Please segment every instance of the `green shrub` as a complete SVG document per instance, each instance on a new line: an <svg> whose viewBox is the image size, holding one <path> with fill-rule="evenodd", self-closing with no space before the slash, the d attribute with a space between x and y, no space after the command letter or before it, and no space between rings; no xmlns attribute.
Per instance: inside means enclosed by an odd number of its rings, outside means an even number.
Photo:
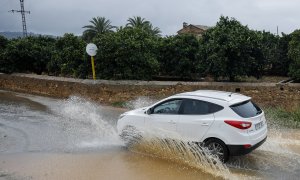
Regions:
<svg viewBox="0 0 300 180"><path fill-rule="evenodd" d="M250 75L252 69L260 70L262 66L257 56L261 57L261 52L256 49L258 43L256 34L254 32L250 31L248 27L243 25L235 19L221 16L219 21L216 26L208 30L204 35L202 41L204 48L204 58L209 68L209 72L217 79L220 77L227 78L231 81L235 80L237 76Z"/></svg>
<svg viewBox="0 0 300 180"><path fill-rule="evenodd" d="M288 54L292 61L290 66L289 69L289 75L298 80L300 80L300 30L295 30L291 35L291 40L289 43L289 47Z"/></svg>
<svg viewBox="0 0 300 180"><path fill-rule="evenodd" d="M193 74L197 73L197 68L199 65L198 52L199 54L199 42L195 36L191 35L179 35L173 36L163 38L160 44L159 51L160 73L163 75L174 76L178 76L184 78L192 78Z"/></svg>
<svg viewBox="0 0 300 180"><path fill-rule="evenodd" d="M110 79L137 79L150 80L153 75L157 73L159 65L157 59L157 43L158 39L144 30L139 28L124 28L114 33L107 33L99 36L94 39L95 43L98 47L98 51L96 57L95 63L97 75L99 78Z"/></svg>
<svg viewBox="0 0 300 180"><path fill-rule="evenodd" d="M0 72L9 72L9 70L7 66L7 59L5 57L4 53L8 43L9 43L8 39L4 38L6 37L0 36Z"/></svg>
<svg viewBox="0 0 300 180"><path fill-rule="evenodd" d="M57 39L55 43L55 51L53 52L51 61L48 62L47 67L48 70L50 74L66 76L77 77L86 78L88 74L87 66L87 58L85 50L85 46L86 46L85 42L80 38L72 34L66 34L62 37Z"/></svg>
<svg viewBox="0 0 300 180"><path fill-rule="evenodd" d="M47 37L40 36L38 37L29 37L10 40L5 49L3 55L6 63L2 66L5 72L33 72L39 74L46 71L46 64L51 60L55 39Z"/></svg>

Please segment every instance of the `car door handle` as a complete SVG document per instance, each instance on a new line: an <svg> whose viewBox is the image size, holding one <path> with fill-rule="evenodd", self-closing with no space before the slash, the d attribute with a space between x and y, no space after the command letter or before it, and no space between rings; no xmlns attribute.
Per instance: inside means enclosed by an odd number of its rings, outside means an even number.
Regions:
<svg viewBox="0 0 300 180"><path fill-rule="evenodd" d="M202 123L202 126L209 126L209 123Z"/></svg>

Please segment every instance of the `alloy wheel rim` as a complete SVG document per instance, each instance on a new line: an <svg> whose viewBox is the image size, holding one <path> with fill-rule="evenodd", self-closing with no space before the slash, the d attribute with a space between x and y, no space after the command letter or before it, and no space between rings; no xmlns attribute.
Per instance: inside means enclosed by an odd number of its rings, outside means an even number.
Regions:
<svg viewBox="0 0 300 180"><path fill-rule="evenodd" d="M224 155L224 151L222 145L218 144L220 143L213 142L208 145L208 150L209 150L211 154L216 155L222 160L223 160Z"/></svg>

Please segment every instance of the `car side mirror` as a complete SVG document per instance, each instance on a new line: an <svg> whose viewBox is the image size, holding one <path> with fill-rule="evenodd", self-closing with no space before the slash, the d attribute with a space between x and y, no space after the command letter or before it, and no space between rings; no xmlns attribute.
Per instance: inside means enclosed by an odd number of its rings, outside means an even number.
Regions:
<svg viewBox="0 0 300 180"><path fill-rule="evenodd" d="M152 108L149 108L149 110L148 108L146 112L145 110L145 114L146 114L150 115L152 112Z"/></svg>

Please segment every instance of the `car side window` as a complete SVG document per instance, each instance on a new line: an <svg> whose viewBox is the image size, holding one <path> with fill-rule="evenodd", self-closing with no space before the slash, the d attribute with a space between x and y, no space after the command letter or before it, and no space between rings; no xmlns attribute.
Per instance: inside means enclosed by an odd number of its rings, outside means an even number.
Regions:
<svg viewBox="0 0 300 180"><path fill-rule="evenodd" d="M153 114L178 114L182 101L181 99L178 99L174 100L169 100L158 105L159 106L154 107L153 112Z"/></svg>
<svg viewBox="0 0 300 180"><path fill-rule="evenodd" d="M214 113L223 109L223 107L212 103L198 100L190 99L185 99L183 103L182 110L181 109L181 114L199 115L202 115Z"/></svg>

